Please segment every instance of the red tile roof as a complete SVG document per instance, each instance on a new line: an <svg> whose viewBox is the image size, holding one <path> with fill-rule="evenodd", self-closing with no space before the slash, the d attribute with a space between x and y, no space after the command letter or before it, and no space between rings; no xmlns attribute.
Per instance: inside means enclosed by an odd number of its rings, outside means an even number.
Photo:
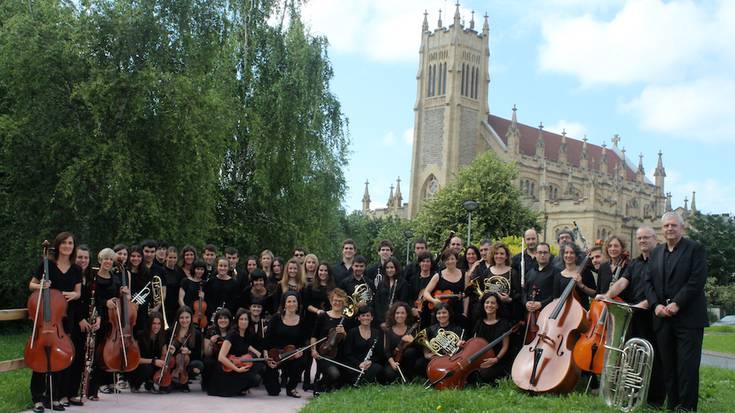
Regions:
<svg viewBox="0 0 735 413"><path fill-rule="evenodd" d="M520 133L520 153L534 157L540 129L517 122ZM561 135L544 130L543 137L545 148L545 158L552 161L558 161L559 150L562 139ZM567 134L566 138L567 146L567 160L572 165L579 168L583 144L581 140L570 138ZM627 172L626 176L628 180L634 181L637 173L626 162L621 162L621 156L609 147L606 152L608 161L608 173L612 175L618 163L624 163ZM491 114L488 118L488 122L503 142L507 145L506 133L511 125L511 121ZM587 156L589 168L593 170L600 170L602 154L602 147L587 142Z"/></svg>

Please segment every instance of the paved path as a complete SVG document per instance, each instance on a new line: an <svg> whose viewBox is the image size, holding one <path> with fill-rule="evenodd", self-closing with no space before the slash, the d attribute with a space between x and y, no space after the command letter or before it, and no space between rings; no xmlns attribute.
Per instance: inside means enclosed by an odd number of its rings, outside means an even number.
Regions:
<svg viewBox="0 0 735 413"><path fill-rule="evenodd" d="M702 353L701 364L711 366L728 369L735 370L735 355L731 354L717 352L705 350Z"/></svg>
<svg viewBox="0 0 735 413"><path fill-rule="evenodd" d="M175 391L169 394L154 394L143 392L134 394L126 390L119 394L119 399L114 395L100 394L100 400L95 402L89 401L82 407L70 406L67 411L73 413L92 413L96 412L115 413L143 412L194 413L244 412L275 413L298 412L311 398L311 392L304 392L299 385L298 390L303 395L301 399L292 398L285 395L285 389L276 397L269 396L262 385L256 389L252 389L247 396L233 397L223 397L209 396L202 392L198 381L190 385L192 391L188 394Z"/></svg>

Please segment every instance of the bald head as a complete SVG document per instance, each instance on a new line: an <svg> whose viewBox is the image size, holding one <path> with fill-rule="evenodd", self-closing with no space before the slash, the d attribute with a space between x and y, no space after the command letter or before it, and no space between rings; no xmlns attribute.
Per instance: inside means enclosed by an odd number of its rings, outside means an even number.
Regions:
<svg viewBox="0 0 735 413"><path fill-rule="evenodd" d="M538 244L538 237L537 233L535 229L532 228L527 230L524 233L524 241L527 248L531 251L535 251L536 248Z"/></svg>
<svg viewBox="0 0 735 413"><path fill-rule="evenodd" d="M644 256L648 256L651 250L655 247L657 242L656 235L655 231L650 227L646 226L642 226L637 229L636 234L636 240L638 244L639 248L641 252Z"/></svg>
<svg viewBox="0 0 735 413"><path fill-rule="evenodd" d="M463 242L461 238L456 236L451 238L450 243L450 249L456 253L459 254L461 251L463 246Z"/></svg>

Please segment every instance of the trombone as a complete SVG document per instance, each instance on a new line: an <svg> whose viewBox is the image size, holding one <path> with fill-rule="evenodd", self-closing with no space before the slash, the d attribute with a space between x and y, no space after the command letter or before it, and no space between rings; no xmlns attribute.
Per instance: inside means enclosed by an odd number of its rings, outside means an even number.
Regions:
<svg viewBox="0 0 735 413"><path fill-rule="evenodd" d="M163 290L162 281L160 277L156 275L152 277L151 286L153 298L153 305L154 307L160 304L161 308L161 312L164 324L164 330L168 330L169 328L166 317L166 313L164 303Z"/></svg>

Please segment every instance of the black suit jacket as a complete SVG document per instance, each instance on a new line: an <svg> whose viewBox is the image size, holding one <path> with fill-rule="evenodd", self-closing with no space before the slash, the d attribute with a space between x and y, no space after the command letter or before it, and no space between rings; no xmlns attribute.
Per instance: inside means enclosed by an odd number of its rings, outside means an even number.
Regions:
<svg viewBox="0 0 735 413"><path fill-rule="evenodd" d="M660 244L652 251L645 280L646 286L646 295L651 311L655 314L656 305L667 305L667 299L678 304L679 312L675 316L668 318L662 318L654 315L654 329L659 329L664 320L668 320L676 326L688 328L702 328L709 325L706 300L704 290L707 274L707 257L705 249L700 243L682 237L673 253L672 264L669 272L665 273L664 261L666 244Z"/></svg>

